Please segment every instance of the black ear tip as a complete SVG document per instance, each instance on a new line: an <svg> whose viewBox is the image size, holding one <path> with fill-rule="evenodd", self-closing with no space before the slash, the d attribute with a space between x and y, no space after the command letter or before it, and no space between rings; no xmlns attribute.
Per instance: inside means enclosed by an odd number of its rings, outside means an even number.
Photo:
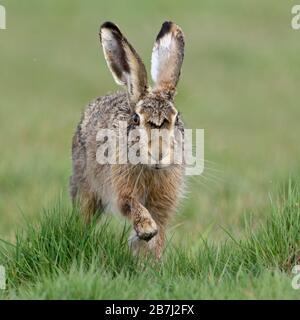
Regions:
<svg viewBox="0 0 300 320"><path fill-rule="evenodd" d="M114 22L107 21L103 23L100 27L100 31L105 28L106 29L110 29L119 33L120 33L120 31L116 24L112 23Z"/></svg>
<svg viewBox="0 0 300 320"><path fill-rule="evenodd" d="M158 35L157 36L156 40L159 40L160 39L171 30L173 23L172 21L165 21L162 25L161 29Z"/></svg>
<svg viewBox="0 0 300 320"><path fill-rule="evenodd" d="M162 27L171 27L173 23L172 21L165 21L162 25Z"/></svg>

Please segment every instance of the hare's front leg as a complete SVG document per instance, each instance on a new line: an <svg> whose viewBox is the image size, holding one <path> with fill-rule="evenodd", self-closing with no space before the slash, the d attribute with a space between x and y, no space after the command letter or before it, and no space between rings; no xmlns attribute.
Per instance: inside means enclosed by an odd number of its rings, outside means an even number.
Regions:
<svg viewBox="0 0 300 320"><path fill-rule="evenodd" d="M135 232L138 239L148 241L154 237L158 233L158 229L156 223L151 216L148 210L135 198L130 196L126 197L122 196L122 197L119 201L119 208L122 214L127 217L132 221Z"/></svg>
<svg viewBox="0 0 300 320"><path fill-rule="evenodd" d="M163 228L158 227L158 233L147 242L141 239L135 234L132 235L129 240L129 243L132 250L135 255L141 255L139 254L146 255L151 254L158 260L160 260L162 255L165 241L165 229Z"/></svg>

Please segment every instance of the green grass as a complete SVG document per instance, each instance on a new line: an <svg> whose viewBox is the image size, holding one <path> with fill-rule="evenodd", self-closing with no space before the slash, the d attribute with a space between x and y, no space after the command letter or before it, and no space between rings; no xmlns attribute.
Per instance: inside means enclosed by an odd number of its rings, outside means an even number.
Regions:
<svg viewBox="0 0 300 320"><path fill-rule="evenodd" d="M200 245L192 249L183 245L176 247L169 245L162 261L158 263L150 258L146 259L133 257L127 245L128 227L121 228L103 217L98 225L95 220L89 227L85 225L77 212L71 212L59 206L41 216L41 220L35 227L29 222L24 230L16 235L16 245L5 244L0 251L0 261L8 270L8 289L3 298L64 299L126 299L223 298L298 298L298 292L291 287L291 270L293 266L300 263L300 238L299 234L300 224L300 190L292 188L291 183L285 195L270 205L270 210L267 220L257 231L253 231L251 224L247 224L245 235L242 240L237 240L229 233L227 241L216 243L203 239Z"/></svg>
<svg viewBox="0 0 300 320"><path fill-rule="evenodd" d="M297 298L300 293L290 288L290 274L299 246L293 230L298 227L298 187L290 196L279 195L279 205L270 203L269 194L277 194L278 187L290 180L297 186L300 179L299 70L300 32L290 28L292 1L255 0L251 1L229 0L189 0L177 3L166 0L141 1L57 0L1 0L7 11L7 31L0 30L0 238L17 246L19 259L13 246L2 263L8 266L9 288L4 294L5 298L24 297L113 297L186 297ZM98 30L101 23L107 20L115 21L142 57L149 71L152 45L163 20L173 20L181 26L186 36L186 54L176 102L188 128L205 128L205 157L207 161L203 175L188 180L189 193L172 222L169 233L170 240L163 265L158 274L152 266L144 269L128 253L125 234L120 245L123 223L113 219L104 229L103 222L85 231L71 213L68 191L68 181L71 171L71 139L83 108L91 99L117 89L105 62L98 39ZM45 217L39 217L43 207L47 213ZM58 207L52 209L57 199L61 199ZM287 202L287 198L294 203L294 209Z"/></svg>

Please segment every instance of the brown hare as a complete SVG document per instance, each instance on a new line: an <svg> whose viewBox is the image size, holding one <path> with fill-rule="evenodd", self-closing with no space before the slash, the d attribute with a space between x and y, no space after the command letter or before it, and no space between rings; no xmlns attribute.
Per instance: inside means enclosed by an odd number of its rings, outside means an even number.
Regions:
<svg viewBox="0 0 300 320"><path fill-rule="evenodd" d="M164 163L161 149L154 156L157 160L156 164L130 163L98 163L97 158L97 149L102 142L97 139L97 133L102 129L113 129L118 136L120 120L128 122L127 133L136 128L142 128L147 132L150 146L151 142L150 133L151 129L164 130L173 140L166 153L171 154L174 150L175 141L174 134L175 129L179 130L183 135L184 129L182 120L174 105L174 99L177 83L179 79L184 55L184 36L182 30L175 24L171 22L165 22L157 36L152 53L151 74L154 82L153 89L148 85L146 69L140 57L115 24L107 22L100 27L100 38L106 61L115 81L119 84L126 86L126 92L119 92L100 97L89 104L83 114L73 139L72 150L73 172L70 182L70 191L73 203L78 202L85 219L89 221L96 211L117 211L130 220L133 225L134 233L130 240L130 245L135 253L144 252L152 252L157 258L161 257L165 239L166 227L169 219L176 210L177 205L183 191L185 169L183 164Z"/></svg>

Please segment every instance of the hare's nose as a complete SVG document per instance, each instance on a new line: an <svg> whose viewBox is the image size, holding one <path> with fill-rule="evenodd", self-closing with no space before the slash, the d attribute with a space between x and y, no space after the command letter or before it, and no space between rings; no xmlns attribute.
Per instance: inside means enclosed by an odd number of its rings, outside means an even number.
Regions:
<svg viewBox="0 0 300 320"><path fill-rule="evenodd" d="M168 122L168 120L166 119L161 120L163 121L154 121L152 120L148 121L149 126L150 124L151 129L162 129Z"/></svg>

